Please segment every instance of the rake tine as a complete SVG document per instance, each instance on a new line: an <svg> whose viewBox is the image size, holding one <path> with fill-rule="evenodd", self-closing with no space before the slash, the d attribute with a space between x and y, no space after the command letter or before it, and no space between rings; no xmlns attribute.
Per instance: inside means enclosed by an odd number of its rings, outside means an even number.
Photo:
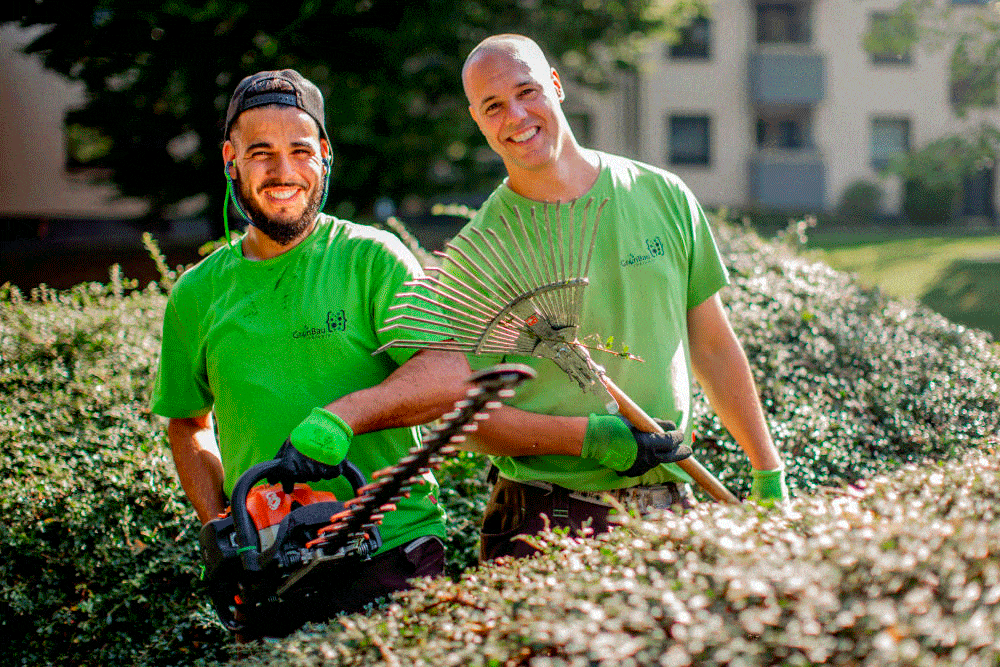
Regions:
<svg viewBox="0 0 1000 667"><path fill-rule="evenodd" d="M377 348L373 354L377 354L391 348L416 349L429 349L438 351L453 352L470 352L473 346L462 344L456 341L438 341L432 342L422 339L396 339ZM406 329L415 333L423 332L435 334L439 334L441 332L425 330L418 327Z"/></svg>
<svg viewBox="0 0 1000 667"><path fill-rule="evenodd" d="M482 316L491 318L496 311L488 300L477 293L469 294L460 291L453 286L437 278L436 274L443 274L448 278L454 280L452 276L439 267L431 267L430 271L433 271L435 275L426 277L425 287L431 292L449 300L458 305L468 305Z"/></svg>
<svg viewBox="0 0 1000 667"><path fill-rule="evenodd" d="M449 273L442 267L437 270L438 274L459 285L467 290L461 294L470 299L478 298L479 302L489 308L491 312L498 312L504 308L506 302L496 301L494 298L497 294L491 290L486 294L473 288L464 281L457 277ZM470 277L475 281L480 283L488 290L490 289L470 271L462 265L456 262L452 262L454 266Z"/></svg>
<svg viewBox="0 0 1000 667"><path fill-rule="evenodd" d="M491 263L468 237L460 234L457 238L464 240L489 266L494 271L490 272L486 271L463 250L452 243L448 243L445 247L452 250L479 272L487 277L494 284L494 288L487 284L478 276L470 271L469 268L449 257L448 259L453 265L464 273L470 276L484 288L493 294L504 297L509 301L517 296L517 290L511 290L509 285L502 285L495 267Z"/></svg>
<svg viewBox="0 0 1000 667"><path fill-rule="evenodd" d="M495 273L494 278L503 281L508 289L516 296L526 291L526 285L519 284L516 279L520 277L511 270L506 264L504 258L483 234L480 230L476 229L470 230L478 236L479 236L484 245L490 252L495 262L486 257L482 249L477 245L468 240L472 249L483 258ZM498 263L503 268L507 268L506 272L497 268Z"/></svg>
<svg viewBox="0 0 1000 667"><path fill-rule="evenodd" d="M531 272L527 257L522 249L517 237L507 219L503 215L499 215L499 220L506 230L515 248L517 255L520 257L522 266L526 266L526 270L522 272L523 276L529 279L527 286L533 289L537 289L540 285ZM494 234L498 242L500 242L499 238Z"/></svg>
<svg viewBox="0 0 1000 667"><path fill-rule="evenodd" d="M555 272L552 255L553 241L551 233L551 227L548 223L548 215L547 208L542 210L545 217L545 233L548 239L548 247L550 251L542 254L543 265L546 275L546 282L550 284L556 282ZM536 213L536 209L532 207L531 212L532 220L535 225L536 231L539 234L538 239L539 244L543 243L543 239L539 225L538 217Z"/></svg>
<svg viewBox="0 0 1000 667"><path fill-rule="evenodd" d="M442 327L453 326L453 323L468 325L482 324L488 321L471 314L460 310L448 304L438 302L438 305L448 313L441 310L431 310L415 304L410 304L406 314L396 315L385 320L385 325L405 319L410 319L426 323L435 323L443 319L440 323ZM419 318L408 314L412 312L421 313L431 316L437 316L440 320L431 320Z"/></svg>
<svg viewBox="0 0 1000 667"><path fill-rule="evenodd" d="M439 308L445 310L431 310L411 303L408 308L408 312L416 312L438 317L447 322L455 322L469 325L486 324L488 320L460 309L451 304L442 302L436 302ZM407 318L408 314L399 315L386 319L386 324Z"/></svg>
<svg viewBox="0 0 1000 667"><path fill-rule="evenodd" d="M465 338L462 333L470 334L469 337L475 339L481 334L481 327L477 328L473 325L463 324L453 322L446 325L437 320L406 315L400 317L414 324L399 322L393 322L386 330L401 329L415 331L416 324L424 324L433 325L437 327L436 329L423 329L424 331L453 336L460 339Z"/></svg>
<svg viewBox="0 0 1000 667"><path fill-rule="evenodd" d="M487 230L487 232L497 242L497 247L494 247L484 235L483 240L490 248L494 253L501 254L506 261L504 263L509 272L509 275L517 278L524 279L523 275L517 267L516 263L504 246L502 241L493 229ZM519 286L519 293L522 294L533 291L532 286L526 283Z"/></svg>
<svg viewBox="0 0 1000 667"><path fill-rule="evenodd" d="M535 243L531 242L530 234L519 209L515 208L514 211L526 246L531 257L531 265L534 270L536 278L536 282L539 286L544 282L542 274L542 270L537 258L535 251ZM538 238L536 225L536 240ZM501 218L502 221L506 222L502 216ZM549 301L547 295L545 300Z"/></svg>
<svg viewBox="0 0 1000 667"><path fill-rule="evenodd" d="M589 267L595 244L597 231L603 209L608 203L609 199L605 198L598 207L594 219L594 223L592 229L590 245L587 256L587 259L584 271L584 275L589 275Z"/></svg>
<svg viewBox="0 0 1000 667"><path fill-rule="evenodd" d="M594 199L589 197L584 207L581 221L579 237L578 236L579 244L577 248L576 259L577 260L576 273L577 277L585 277L586 274L582 273L583 269L583 260L584 254L583 250L587 235L587 222Z"/></svg>
<svg viewBox="0 0 1000 667"><path fill-rule="evenodd" d="M518 209L514 209L518 219L521 238L531 254L531 262L529 262L518 240L517 230L513 229L507 219L502 216L500 218L526 268L525 274L531 277L536 291L540 290L544 285L531 240ZM555 311L555 304L550 294L541 292L532 297L532 303L537 304L542 312L551 313ZM497 242L503 244L494 231Z"/></svg>
<svg viewBox="0 0 1000 667"><path fill-rule="evenodd" d="M572 200L567 206L567 210L563 213L563 217L568 216L568 221L565 225L560 223L559 228L565 235L565 239L559 239L566 253L566 264L564 269L566 277L575 276L574 269L574 251L576 240L576 235L575 231L576 227L576 200ZM572 312L573 298L576 288L566 290L563 294L564 309L566 313Z"/></svg>
<svg viewBox="0 0 1000 667"><path fill-rule="evenodd" d="M575 248L574 263L575 261L574 272L577 277L586 279L586 275L583 271L583 259L584 255L583 250L587 235L587 222L593 200L593 198L589 198L583 208L580 223L579 234L576 229L575 210L574 213L573 240L578 243ZM571 312L579 313L582 308L582 299L584 291L583 287L579 286L573 289L570 296L571 308Z"/></svg>
<svg viewBox="0 0 1000 667"><path fill-rule="evenodd" d="M558 271L559 271L558 277L561 282L566 281L566 268L564 248L562 213L562 202L558 200L555 204L555 217L554 224L556 228L556 235L559 259ZM561 292L557 295L564 313L566 306L564 293Z"/></svg>

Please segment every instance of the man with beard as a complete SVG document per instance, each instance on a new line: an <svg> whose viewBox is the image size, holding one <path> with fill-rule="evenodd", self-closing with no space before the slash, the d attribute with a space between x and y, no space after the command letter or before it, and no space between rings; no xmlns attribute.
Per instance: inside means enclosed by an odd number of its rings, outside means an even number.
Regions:
<svg viewBox="0 0 1000 667"><path fill-rule="evenodd" d="M182 275L171 292L164 317L162 352L151 410L168 418L168 437L181 484L203 524L223 512L238 477L252 465L278 456L306 482L335 477L345 456L370 478L372 472L396 463L418 442L415 426L437 418L462 396L469 367L462 355L430 351L371 354L393 335L378 333L395 295L422 270L413 255L391 234L320 213L325 198L331 158L321 92L294 70L262 71L241 81L228 105L223 150L228 196L249 225L244 236L229 242ZM332 588L321 609L302 609L298 624L342 611L357 611L373 599L406 587L408 579L441 573L443 565L444 512L437 502L437 484L431 475L383 519L383 545L376 555ZM354 495L343 477L311 485L345 499Z"/></svg>

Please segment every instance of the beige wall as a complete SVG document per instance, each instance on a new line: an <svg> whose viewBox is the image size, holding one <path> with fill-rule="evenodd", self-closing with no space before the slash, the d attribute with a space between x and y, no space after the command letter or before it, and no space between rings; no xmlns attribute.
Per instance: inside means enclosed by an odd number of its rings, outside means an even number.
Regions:
<svg viewBox="0 0 1000 667"><path fill-rule="evenodd" d="M747 63L753 27L747 2L719 3L713 17L711 58L707 61L669 60L664 44L653 44L647 50L642 69L642 113L643 139L640 160L666 168L668 151L667 120L672 113L704 114L711 118L711 163L709 167L672 167L705 204L718 205L743 202L747 197L748 158L752 150L755 133L748 96Z"/></svg>
<svg viewBox="0 0 1000 667"><path fill-rule="evenodd" d="M19 48L28 43L35 33L8 24L0 27L0 150L4 158L0 163L0 216L107 218L135 217L144 210L143 203L135 201L110 201L115 192L109 187L88 185L80 178L69 177L65 169L62 123L65 111L83 102L83 87L42 68L40 58L19 53Z"/></svg>
<svg viewBox="0 0 1000 667"><path fill-rule="evenodd" d="M827 162L828 207L836 206L845 187L855 180L861 178L880 183L887 191L886 209L897 213L899 205L899 185L896 178L881 180L871 166L870 132L872 117L893 116L910 118L911 146L918 148L936 139L976 126L984 119L1000 125L1000 112L989 110L974 113L964 120L957 117L949 102L949 69L950 47L932 49L923 44L915 50L908 65L875 65L861 46L861 36L868 25L871 12L891 10L896 2L864 0L844 0L835 3L817 2L814 28L815 47L826 56L826 98L816 109L815 136ZM956 18L975 10L969 7L959 7L954 10Z"/></svg>

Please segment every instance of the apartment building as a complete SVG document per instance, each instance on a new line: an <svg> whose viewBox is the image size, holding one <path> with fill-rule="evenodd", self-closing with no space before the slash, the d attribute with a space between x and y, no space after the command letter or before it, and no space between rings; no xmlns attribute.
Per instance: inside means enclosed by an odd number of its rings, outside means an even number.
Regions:
<svg viewBox="0 0 1000 667"><path fill-rule="evenodd" d="M705 204L800 211L830 211L836 208L846 187L860 179L875 183L885 191L884 213L899 214L902 195L899 179L881 175L892 155L987 123L1000 127L998 107L972 109L962 118L953 107L950 62L953 42L934 45L922 42L906 53L871 54L861 46L865 32L896 6L897 0L758 0L751 2L715 1L710 17L698 19L675 45L651 44L639 72L613 95L605 97L579 90L579 100L567 107L571 119L597 148L626 153L679 174ZM998 206L997 170L990 166L966 183L957 213L995 220ZM996 11L992 4L975 0L938 0L955 25L973 18L977 12Z"/></svg>

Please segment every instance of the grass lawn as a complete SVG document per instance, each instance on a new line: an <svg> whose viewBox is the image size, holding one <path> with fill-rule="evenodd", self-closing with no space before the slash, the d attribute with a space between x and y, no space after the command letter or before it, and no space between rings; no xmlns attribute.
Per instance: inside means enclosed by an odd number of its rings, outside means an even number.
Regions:
<svg viewBox="0 0 1000 667"><path fill-rule="evenodd" d="M865 229L810 229L808 245L814 256L837 269L855 273L863 283L880 288L891 297L916 299L957 322L989 331L1000 339L1000 234L996 230L980 231L949 228L909 228L874 227Z"/></svg>

